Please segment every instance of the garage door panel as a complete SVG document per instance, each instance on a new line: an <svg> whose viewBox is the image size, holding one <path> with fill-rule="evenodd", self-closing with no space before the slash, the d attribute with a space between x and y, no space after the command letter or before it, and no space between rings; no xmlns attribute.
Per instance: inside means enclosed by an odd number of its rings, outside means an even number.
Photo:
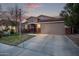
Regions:
<svg viewBox="0 0 79 59"><path fill-rule="evenodd" d="M41 33L50 34L64 34L64 23L50 23L52 24L48 23L43 23L45 24L41 24Z"/></svg>

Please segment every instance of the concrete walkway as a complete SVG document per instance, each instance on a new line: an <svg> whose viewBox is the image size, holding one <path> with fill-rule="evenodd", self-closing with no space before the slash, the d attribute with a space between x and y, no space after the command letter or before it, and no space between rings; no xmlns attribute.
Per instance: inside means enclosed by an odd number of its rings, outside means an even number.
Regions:
<svg viewBox="0 0 79 59"><path fill-rule="evenodd" d="M79 47L78 47L70 40L64 36L60 35L51 35L37 34L39 35L35 35L37 36L33 38L20 44L17 46L11 46L3 44L0 44L0 55L13 55L16 56L14 55L21 56L79 56Z"/></svg>

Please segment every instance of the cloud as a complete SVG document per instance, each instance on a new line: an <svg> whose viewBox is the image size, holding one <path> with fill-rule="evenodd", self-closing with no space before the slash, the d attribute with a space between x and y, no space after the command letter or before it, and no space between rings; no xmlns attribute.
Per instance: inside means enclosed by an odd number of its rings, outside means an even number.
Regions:
<svg viewBox="0 0 79 59"><path fill-rule="evenodd" d="M38 3L27 3L27 7L29 8L33 8L33 9L41 7L42 6Z"/></svg>

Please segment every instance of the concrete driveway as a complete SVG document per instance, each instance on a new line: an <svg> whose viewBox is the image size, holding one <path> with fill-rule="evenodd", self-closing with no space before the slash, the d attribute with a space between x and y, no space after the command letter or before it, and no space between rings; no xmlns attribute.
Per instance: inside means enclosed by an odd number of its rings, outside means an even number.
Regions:
<svg viewBox="0 0 79 59"><path fill-rule="evenodd" d="M53 35L41 34L37 34L39 35L35 35L37 36L33 38L20 44L17 46L11 46L3 44L0 44L0 55L13 55L16 56L14 55L21 56L79 56L79 47L76 46L73 42L63 35Z"/></svg>

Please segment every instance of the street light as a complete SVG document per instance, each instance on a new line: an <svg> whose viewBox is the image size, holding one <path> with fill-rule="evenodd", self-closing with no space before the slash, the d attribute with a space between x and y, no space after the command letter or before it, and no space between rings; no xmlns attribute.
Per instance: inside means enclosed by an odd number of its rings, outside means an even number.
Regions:
<svg viewBox="0 0 79 59"><path fill-rule="evenodd" d="M21 9L19 9L19 29L20 39L22 39L21 34L22 34L21 31L22 31L21 29L22 25L21 27L22 18L21 20L22 14L21 13ZM23 43L23 47L24 49L24 45Z"/></svg>
<svg viewBox="0 0 79 59"><path fill-rule="evenodd" d="M19 33L21 36L21 9L19 9Z"/></svg>

